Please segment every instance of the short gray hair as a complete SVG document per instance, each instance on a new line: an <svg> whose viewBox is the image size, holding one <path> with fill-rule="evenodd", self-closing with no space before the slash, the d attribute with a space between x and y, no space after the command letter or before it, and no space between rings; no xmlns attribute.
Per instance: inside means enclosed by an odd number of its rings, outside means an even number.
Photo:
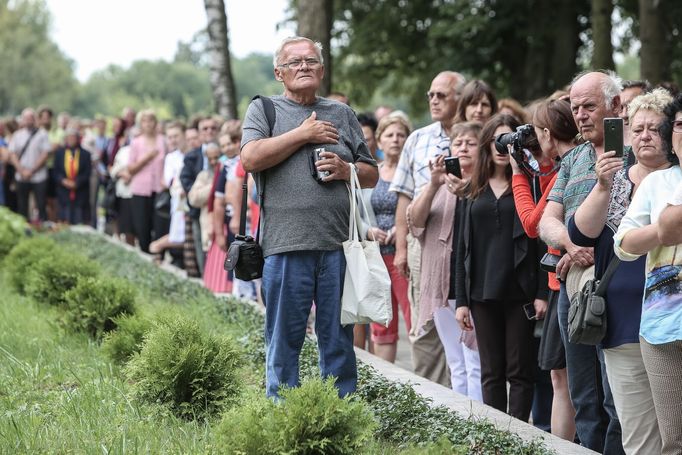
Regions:
<svg viewBox="0 0 682 455"><path fill-rule="evenodd" d="M622 79L614 72L610 70L601 70L595 71L591 70L587 70L579 73L574 77L570 85L571 89L575 83L583 77L591 73L600 73L606 76L601 83L601 89L604 97L606 108L610 110L613 108L613 101L616 96L619 96L622 90Z"/></svg>
<svg viewBox="0 0 682 455"><path fill-rule="evenodd" d="M299 42L307 42L311 43L314 47L319 59L321 64L324 64L323 56L322 52L323 48L322 44L320 42L314 41L308 38L299 36L295 36L286 38L282 41L276 50L273 59L273 67L277 68L281 55L285 47L289 44Z"/></svg>
<svg viewBox="0 0 682 455"><path fill-rule="evenodd" d="M664 109L673 99L672 95L665 89L661 88L657 88L651 92L640 95L636 97L629 103L628 115L631 120L639 110L646 110L654 112L661 115L664 115Z"/></svg>

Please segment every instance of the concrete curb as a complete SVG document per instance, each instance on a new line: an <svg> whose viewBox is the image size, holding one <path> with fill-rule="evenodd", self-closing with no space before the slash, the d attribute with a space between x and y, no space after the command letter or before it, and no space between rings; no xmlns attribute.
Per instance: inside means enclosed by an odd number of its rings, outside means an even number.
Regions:
<svg viewBox="0 0 682 455"><path fill-rule="evenodd" d="M538 429L527 423L514 418L489 406L457 393L439 384L432 382L413 373L377 357L364 350L356 348L355 352L358 360L374 368L385 377L395 382L409 383L422 396L432 400L433 405L442 405L456 412L465 417L480 418L489 420L500 430L513 432L526 441L542 439L547 447L562 455L585 455L598 453L557 437ZM135 253L148 262L152 262L153 258L138 249L110 236L103 234L88 226L74 226L69 228L75 232L85 234L98 234L111 243ZM185 272L169 264L160 264L161 269L178 277L186 279L203 286L202 279L187 277ZM264 313L266 308L256 302L242 300ZM223 299L229 297L229 294L213 293L217 297Z"/></svg>

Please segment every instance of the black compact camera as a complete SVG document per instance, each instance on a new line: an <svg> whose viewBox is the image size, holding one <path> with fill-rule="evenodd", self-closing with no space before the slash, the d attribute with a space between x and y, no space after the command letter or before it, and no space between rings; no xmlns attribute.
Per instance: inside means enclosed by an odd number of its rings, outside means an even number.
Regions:
<svg viewBox="0 0 682 455"><path fill-rule="evenodd" d="M315 163L323 158L319 154L326 151L324 147L316 147L310 155L310 170L311 174L315 180L319 183L326 183L322 180L326 177L330 175L330 171L319 171L316 166Z"/></svg>

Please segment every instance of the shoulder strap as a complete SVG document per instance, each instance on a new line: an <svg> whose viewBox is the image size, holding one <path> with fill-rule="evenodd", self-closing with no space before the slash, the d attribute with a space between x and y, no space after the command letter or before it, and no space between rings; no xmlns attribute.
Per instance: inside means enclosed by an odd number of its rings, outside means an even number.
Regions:
<svg viewBox="0 0 682 455"><path fill-rule="evenodd" d="M38 131L38 128L35 128L31 133L25 144L23 146L21 151L18 156L18 160L22 160L21 159L27 150L33 138Z"/></svg>
<svg viewBox="0 0 682 455"><path fill-rule="evenodd" d="M255 95L252 100L260 99L263 106L265 115L270 129L270 138L273 135L276 118L276 113L273 101L270 97L259 95ZM258 197L260 210L256 235L256 241L260 243L261 237L261 226L263 215L264 186L265 182L265 175L263 171L257 174L258 182ZM240 232L243 236L244 234L242 226L245 226L246 214L246 202L248 190L248 185L246 185L247 176L243 189L243 198L240 228Z"/></svg>
<svg viewBox="0 0 682 455"><path fill-rule="evenodd" d="M263 105L264 111L268 124L270 128L270 136L274 135L273 134L275 121L276 119L276 114L274 104L270 97L259 95L255 95L252 100L260 99Z"/></svg>
<svg viewBox="0 0 682 455"><path fill-rule="evenodd" d="M604 274L600 280L597 288L594 294L602 297L606 294L606 290L611 279L614 273L620 262L620 259L614 255L607 268Z"/></svg>

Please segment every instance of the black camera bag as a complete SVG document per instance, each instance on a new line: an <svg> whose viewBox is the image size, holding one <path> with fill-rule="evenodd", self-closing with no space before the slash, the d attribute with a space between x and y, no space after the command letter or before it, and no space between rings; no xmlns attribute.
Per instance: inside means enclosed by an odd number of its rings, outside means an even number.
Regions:
<svg viewBox="0 0 682 455"><path fill-rule="evenodd" d="M248 199L248 173L242 185L242 205L240 213L240 224L239 233L229 247L224 264L224 270L233 271L236 278L245 281L261 278L263 273L264 259L262 248L256 239L246 235L246 214ZM260 98L263 105L264 110L270 129L270 136L272 136L275 119L275 108L271 99L263 96L255 96L253 100ZM260 238L263 200L263 190L264 176L262 171L259 175L260 179L258 187L259 191L259 204L261 208L256 236Z"/></svg>

